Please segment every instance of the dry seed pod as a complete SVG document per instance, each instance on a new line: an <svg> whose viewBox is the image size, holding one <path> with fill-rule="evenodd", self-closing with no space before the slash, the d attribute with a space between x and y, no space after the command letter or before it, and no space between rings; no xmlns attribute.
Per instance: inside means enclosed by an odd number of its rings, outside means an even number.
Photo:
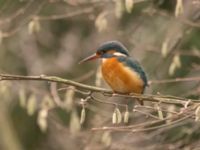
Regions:
<svg viewBox="0 0 200 150"><path fill-rule="evenodd" d="M115 14L117 18L121 18L123 14L124 10L124 3L123 2L125 1L121 0L115 0Z"/></svg>
<svg viewBox="0 0 200 150"><path fill-rule="evenodd" d="M106 17L105 17L107 13L103 12L101 13L97 16L97 17L95 21L95 25L99 32L100 32L104 31L107 27L107 21Z"/></svg>
<svg viewBox="0 0 200 150"><path fill-rule="evenodd" d="M102 139L101 140L103 144L107 147L110 146L112 139L111 135L109 131L105 131L102 136Z"/></svg>
<svg viewBox="0 0 200 150"><path fill-rule="evenodd" d="M122 115L119 109L120 108L115 108L116 116L117 120L117 124L121 123L122 121Z"/></svg>
<svg viewBox="0 0 200 150"><path fill-rule="evenodd" d="M81 128L80 123L79 117L76 110L74 108L72 112L71 111L70 122L70 132L73 134L78 133L76 132L80 131Z"/></svg>
<svg viewBox="0 0 200 150"><path fill-rule="evenodd" d="M117 114L114 110L112 117L112 123L115 124L117 123Z"/></svg>
<svg viewBox="0 0 200 150"><path fill-rule="evenodd" d="M163 120L164 119L162 110L161 109L159 105L160 104L157 104L155 105L158 112L158 115L159 119Z"/></svg>
<svg viewBox="0 0 200 150"><path fill-rule="evenodd" d="M83 124L85 120L86 114L85 107L83 105L81 112L80 124Z"/></svg>
<svg viewBox="0 0 200 150"><path fill-rule="evenodd" d="M181 66L181 62L180 55L175 55L173 59L174 62L177 68L180 68Z"/></svg>
<svg viewBox="0 0 200 150"><path fill-rule="evenodd" d="M4 94L8 92L9 85L7 81L1 81L0 88L0 93L6 95Z"/></svg>
<svg viewBox="0 0 200 150"><path fill-rule="evenodd" d="M181 15L181 13L182 15L184 10L183 5L183 0L177 0L175 11L175 16L177 17Z"/></svg>
<svg viewBox="0 0 200 150"><path fill-rule="evenodd" d="M29 34L33 34L33 33L41 31L40 30L40 23L38 19L36 18L33 19L29 22L28 27Z"/></svg>
<svg viewBox="0 0 200 150"><path fill-rule="evenodd" d="M21 88L19 92L19 102L21 107L24 108L26 107L26 96L24 88Z"/></svg>
<svg viewBox="0 0 200 150"><path fill-rule="evenodd" d="M26 105L28 115L33 115L35 112L37 108L36 106L37 104L36 103L36 99L35 95L32 94L28 99L27 102L27 107Z"/></svg>
<svg viewBox="0 0 200 150"><path fill-rule="evenodd" d="M164 58L168 55L169 51L168 49L169 39L168 38L162 43L161 54Z"/></svg>
<svg viewBox="0 0 200 150"><path fill-rule="evenodd" d="M174 74L176 69L181 67L181 64L180 55L175 55L173 58L171 65L170 63L169 71L169 75L173 75Z"/></svg>
<svg viewBox="0 0 200 150"><path fill-rule="evenodd" d="M125 114L124 115L124 123L128 123L129 121L129 111L126 110Z"/></svg>
<svg viewBox="0 0 200 150"><path fill-rule="evenodd" d="M47 123L48 110L46 109L41 109L38 114L37 123L39 127L42 132L46 132L48 124Z"/></svg>
<svg viewBox="0 0 200 150"><path fill-rule="evenodd" d="M127 12L130 13L131 13L134 6L134 0L125 0L125 7Z"/></svg>
<svg viewBox="0 0 200 150"><path fill-rule="evenodd" d="M3 34L1 30L0 31L0 46L3 40Z"/></svg>
<svg viewBox="0 0 200 150"><path fill-rule="evenodd" d="M170 63L169 71L168 72L170 76L174 75L176 68L176 64L172 61L171 65Z"/></svg>
<svg viewBox="0 0 200 150"><path fill-rule="evenodd" d="M176 110L176 106L172 105L169 105L171 106L167 107L167 112L168 110L166 118L171 118L173 115L174 114L170 112L175 112ZM167 123L171 123L171 120L169 119L165 121L167 121Z"/></svg>
<svg viewBox="0 0 200 150"><path fill-rule="evenodd" d="M101 68L102 67L98 67L96 74L96 78L95 83L96 86L101 86L102 77Z"/></svg>
<svg viewBox="0 0 200 150"><path fill-rule="evenodd" d="M199 105L195 111L195 121L200 121L200 107Z"/></svg>

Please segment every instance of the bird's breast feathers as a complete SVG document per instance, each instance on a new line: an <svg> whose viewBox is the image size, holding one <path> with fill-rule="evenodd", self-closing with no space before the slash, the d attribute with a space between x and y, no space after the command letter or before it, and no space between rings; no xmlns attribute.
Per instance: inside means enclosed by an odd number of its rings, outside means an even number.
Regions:
<svg viewBox="0 0 200 150"><path fill-rule="evenodd" d="M121 62L115 57L111 58L102 60L102 74L105 80L108 84L115 92L127 94L130 93L142 93L144 89L144 83L139 74L138 73Z"/></svg>

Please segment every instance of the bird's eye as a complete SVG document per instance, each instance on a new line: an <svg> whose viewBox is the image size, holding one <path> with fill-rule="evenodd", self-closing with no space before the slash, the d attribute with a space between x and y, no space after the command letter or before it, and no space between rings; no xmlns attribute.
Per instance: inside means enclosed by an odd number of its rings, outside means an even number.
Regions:
<svg viewBox="0 0 200 150"><path fill-rule="evenodd" d="M99 51L95 53L98 55L101 55L101 52Z"/></svg>
<svg viewBox="0 0 200 150"><path fill-rule="evenodd" d="M99 50L98 54L101 55L106 53L106 51L104 50L100 51Z"/></svg>
<svg viewBox="0 0 200 150"><path fill-rule="evenodd" d="M102 50L102 54L106 53L106 50Z"/></svg>

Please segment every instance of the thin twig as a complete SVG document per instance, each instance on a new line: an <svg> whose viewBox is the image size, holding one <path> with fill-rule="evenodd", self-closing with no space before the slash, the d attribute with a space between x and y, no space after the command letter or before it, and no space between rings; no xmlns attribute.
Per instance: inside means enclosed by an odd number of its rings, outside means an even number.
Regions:
<svg viewBox="0 0 200 150"><path fill-rule="evenodd" d="M101 103L115 106L117 107L118 106L125 107L126 109L127 105L125 104L121 104L113 102L105 101L103 101L97 98L93 95L91 95L91 99L99 103Z"/></svg>
<svg viewBox="0 0 200 150"><path fill-rule="evenodd" d="M180 49L179 50L171 52L171 54L175 55L190 56L196 57L200 57L199 53L195 53L195 51L191 50L184 51ZM151 47L145 50L147 51L157 53L159 53L161 56L161 52L162 53L158 47L150 46L148 47Z"/></svg>
<svg viewBox="0 0 200 150"><path fill-rule="evenodd" d="M200 77L190 77L186 78L179 78L171 79L157 80L153 80L149 81L149 84L163 84L170 83L180 82L184 82L188 81L186 82L191 81L200 81Z"/></svg>
<svg viewBox="0 0 200 150"><path fill-rule="evenodd" d="M173 125L179 125L177 124L191 117L192 115L193 117L193 114L189 114L191 115L188 115L179 119L176 120L172 122L169 123L171 124L165 124L153 127L146 128L142 129L134 129L130 131L133 133L140 132L144 132L158 129L163 128L169 127Z"/></svg>
<svg viewBox="0 0 200 150"><path fill-rule="evenodd" d="M93 12L94 10L95 9L91 7L87 7L89 8L82 9L69 13L62 14L58 15L44 16L34 16L36 19L37 17L37 19L42 21L43 20L55 20L67 18L79 15L87 14Z"/></svg>
<svg viewBox="0 0 200 150"><path fill-rule="evenodd" d="M160 118L151 114L137 109L133 109L133 112L137 112L141 114L146 115L148 117L155 118L153 119L162 120Z"/></svg>
<svg viewBox="0 0 200 150"><path fill-rule="evenodd" d="M170 117L168 117L162 120L158 120L149 122L144 122L139 124L126 126L110 127L102 127L92 128L92 131L121 131L125 132L129 131L136 132L148 131L156 129L161 127L162 125L163 127L168 126L167 124L164 124L168 121L166 120L171 120L175 122L178 122L183 119L184 118L186 119L187 118L194 116L194 114L190 112L196 108L197 107L190 107L192 108L188 108L184 110L178 114L174 115ZM169 125L171 125L172 125L172 123L171 121ZM183 117L182 119L181 119L182 115Z"/></svg>
<svg viewBox="0 0 200 150"><path fill-rule="evenodd" d="M31 0L29 1L28 1L26 5L18 10L14 13L8 17L4 19L0 19L0 25L2 25L8 23L9 23L15 19L20 15L24 14L27 8L28 9L30 6L34 1L35 0Z"/></svg>
<svg viewBox="0 0 200 150"><path fill-rule="evenodd" d="M56 82L52 82L50 85L50 91L53 98L55 102L58 106L61 106L62 102L57 92L57 83Z"/></svg>
<svg viewBox="0 0 200 150"><path fill-rule="evenodd" d="M156 111L157 111L157 109L153 107L149 106L139 105L135 105L134 108L141 108L150 109ZM163 112L165 112L174 114L178 114L178 112L166 110L163 108L161 108Z"/></svg>

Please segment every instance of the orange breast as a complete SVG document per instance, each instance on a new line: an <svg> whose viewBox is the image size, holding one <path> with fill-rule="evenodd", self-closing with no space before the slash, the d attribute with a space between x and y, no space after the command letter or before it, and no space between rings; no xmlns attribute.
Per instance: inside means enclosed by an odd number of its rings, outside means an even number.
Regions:
<svg viewBox="0 0 200 150"><path fill-rule="evenodd" d="M127 94L130 93L142 93L144 84L142 80L138 74L132 70L127 67L123 66L123 64L119 62L118 61L116 58L108 58L110 59L105 59L102 63L102 74L105 80L109 85L115 92Z"/></svg>

